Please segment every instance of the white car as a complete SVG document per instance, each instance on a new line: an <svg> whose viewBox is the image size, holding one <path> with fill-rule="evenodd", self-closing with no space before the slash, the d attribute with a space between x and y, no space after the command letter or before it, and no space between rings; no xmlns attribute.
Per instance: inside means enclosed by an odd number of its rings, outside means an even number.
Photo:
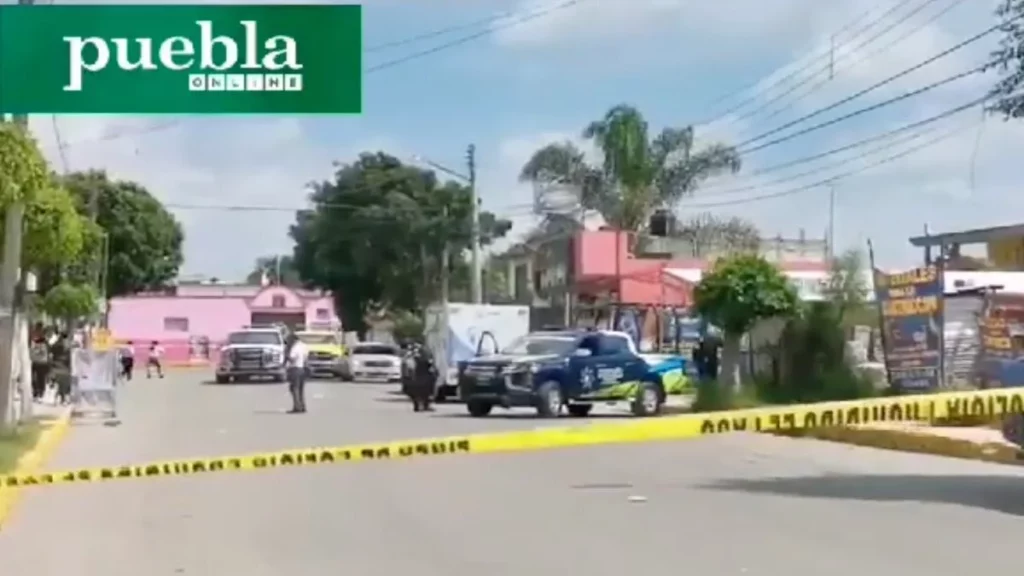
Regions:
<svg viewBox="0 0 1024 576"><path fill-rule="evenodd" d="M397 382L401 380L401 351L397 346L375 342L364 342L351 346L349 353L346 380Z"/></svg>
<svg viewBox="0 0 1024 576"><path fill-rule="evenodd" d="M220 349L215 378L217 383L227 383L233 381L246 381L256 378L269 378L275 382L284 382L286 375L284 356L285 343L283 331L276 328L247 328L229 334L226 345Z"/></svg>

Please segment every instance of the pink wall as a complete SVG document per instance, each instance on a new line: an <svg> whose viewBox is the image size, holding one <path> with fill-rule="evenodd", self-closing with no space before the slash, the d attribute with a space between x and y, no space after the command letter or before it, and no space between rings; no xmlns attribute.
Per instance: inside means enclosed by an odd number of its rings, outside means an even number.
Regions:
<svg viewBox="0 0 1024 576"><path fill-rule="evenodd" d="M113 335L121 342L133 341L138 359L143 359L150 342L156 339L165 348L167 361L173 363L190 361L196 351L190 344L190 340L201 337L208 338L210 353L213 357L229 333L251 323L252 310L303 311L307 327L314 328L341 327L333 310L333 298L293 291L285 287L271 285L255 294L236 295L179 296L143 295L113 299L110 304L108 324ZM284 307L273 307L275 296L284 296ZM172 319L182 319L177 326Z"/></svg>
<svg viewBox="0 0 1024 576"><path fill-rule="evenodd" d="M334 306L332 297L320 297L307 302L305 306L305 325L309 328L326 328L327 325L340 326L340 322L334 313Z"/></svg>
<svg viewBox="0 0 1024 576"><path fill-rule="evenodd" d="M278 308L273 305L276 297L282 297L284 305L279 308L291 309L304 308L303 300L294 292L286 287L282 286L270 286L260 292L251 300L250 305L253 308Z"/></svg>

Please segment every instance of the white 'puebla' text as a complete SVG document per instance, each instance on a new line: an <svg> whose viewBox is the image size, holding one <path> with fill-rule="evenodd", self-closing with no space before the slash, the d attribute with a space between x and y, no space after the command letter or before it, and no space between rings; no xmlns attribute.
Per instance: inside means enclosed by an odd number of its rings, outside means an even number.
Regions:
<svg viewBox="0 0 1024 576"><path fill-rule="evenodd" d="M94 73L103 71L110 65L113 52L115 66L124 71L167 69L177 71L193 70L219 72L236 69L251 71L280 72L284 70L298 71L303 67L298 61L297 43L293 37L277 35L260 42L256 21L240 21L240 25L244 30L244 46L242 51L233 37L215 36L212 21L196 21L199 31L198 48L192 39L182 36L169 37L155 47L153 38L138 38L62 37L69 47L69 77L63 91L82 91L84 72Z"/></svg>

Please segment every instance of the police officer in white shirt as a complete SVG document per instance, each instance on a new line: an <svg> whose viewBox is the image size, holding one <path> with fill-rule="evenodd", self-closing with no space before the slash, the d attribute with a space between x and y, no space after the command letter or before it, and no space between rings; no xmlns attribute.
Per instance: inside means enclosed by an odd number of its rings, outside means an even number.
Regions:
<svg viewBox="0 0 1024 576"><path fill-rule="evenodd" d="M293 334L289 334L287 344L286 373L293 402L293 406L289 413L306 413L304 390L306 371L306 363L308 356L308 349L304 343Z"/></svg>

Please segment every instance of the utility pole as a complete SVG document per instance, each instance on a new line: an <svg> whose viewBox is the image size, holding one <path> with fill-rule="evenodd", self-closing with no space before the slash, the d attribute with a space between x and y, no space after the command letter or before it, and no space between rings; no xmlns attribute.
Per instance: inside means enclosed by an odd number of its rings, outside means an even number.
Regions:
<svg viewBox="0 0 1024 576"><path fill-rule="evenodd" d="M22 240L22 231L25 208L25 203L18 201L8 206L4 219L4 238L2 267L0 267L0 430L8 430L15 425L13 406L14 395L13 362L15 334L16 330L15 313L16 296L21 264ZM13 115L13 123L28 131L28 116L24 114ZM35 0L18 0L18 5L31 5Z"/></svg>
<svg viewBox="0 0 1024 576"><path fill-rule="evenodd" d="M444 312L447 317L447 308L450 297L449 289L450 281L450 243L446 240L443 245L441 256L441 284L440 288L441 296L441 301L445 308ZM448 207L444 207L444 216L447 221L448 215Z"/></svg>
<svg viewBox="0 0 1024 576"><path fill-rule="evenodd" d="M836 34L832 34L830 41L829 62L829 79L831 80L834 78L835 60Z"/></svg>
<svg viewBox="0 0 1024 576"><path fill-rule="evenodd" d="M471 293L473 303L479 304L483 302L482 289L482 270L480 256L481 237L479 215L479 198L477 193L476 176L475 145L469 144L467 151L468 182L471 196L471 264L472 268Z"/></svg>
<svg viewBox="0 0 1024 576"><path fill-rule="evenodd" d="M827 242L828 246L828 251L827 255L830 260L834 258L835 252L834 238L835 218L835 208L836 194L835 185L831 183L829 191L829 202L828 219L829 217Z"/></svg>

